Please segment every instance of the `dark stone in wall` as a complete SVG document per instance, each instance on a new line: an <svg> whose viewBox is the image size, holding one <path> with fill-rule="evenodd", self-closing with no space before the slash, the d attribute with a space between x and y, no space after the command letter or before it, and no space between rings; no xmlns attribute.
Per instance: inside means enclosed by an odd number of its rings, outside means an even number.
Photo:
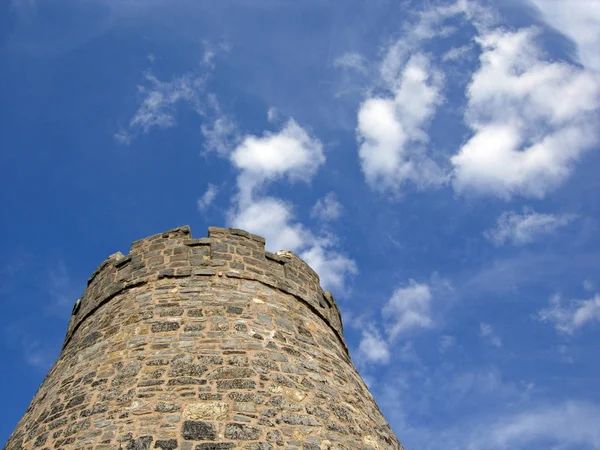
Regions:
<svg viewBox="0 0 600 450"><path fill-rule="evenodd" d="M216 435L214 425L206 422L198 421L184 421L182 429L182 437L187 440L216 440Z"/></svg>
<svg viewBox="0 0 600 450"><path fill-rule="evenodd" d="M127 445L127 450L148 450L150 447L153 440L153 436L143 436L129 442Z"/></svg>
<svg viewBox="0 0 600 450"><path fill-rule="evenodd" d="M171 440L157 440L155 443L154 448L159 448L165 450L172 450L178 448L178 444L177 440L173 439L169 439Z"/></svg>

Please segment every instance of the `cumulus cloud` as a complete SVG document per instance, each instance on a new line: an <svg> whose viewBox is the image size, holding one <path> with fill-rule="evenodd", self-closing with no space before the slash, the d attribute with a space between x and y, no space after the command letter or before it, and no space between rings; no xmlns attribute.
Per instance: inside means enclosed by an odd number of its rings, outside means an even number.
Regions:
<svg viewBox="0 0 600 450"><path fill-rule="evenodd" d="M311 215L323 221L332 221L337 219L341 216L343 208L339 202L334 192L330 192L322 198L317 200L311 211Z"/></svg>
<svg viewBox="0 0 600 450"><path fill-rule="evenodd" d="M207 189L200 199L198 199L197 204L199 211L203 212L212 204L218 192L218 187L213 184L209 184Z"/></svg>
<svg viewBox="0 0 600 450"><path fill-rule="evenodd" d="M232 225L237 228L241 228L265 237L267 246L270 251L284 250L296 251L303 247L304 243L310 238L308 231L299 224L293 222L294 214L291 206L282 200L269 197L262 197L264 198L255 199L244 207L237 210L231 221Z"/></svg>
<svg viewBox="0 0 600 450"><path fill-rule="evenodd" d="M481 322L480 325L480 336L490 341L494 346L498 347L502 347L502 341L500 337L496 334L491 324Z"/></svg>
<svg viewBox="0 0 600 450"><path fill-rule="evenodd" d="M496 227L485 232L484 235L497 246L510 242L515 245L523 245L532 242L542 236L550 234L572 222L577 216L570 214L547 214L537 213L531 210L524 209L521 214L514 211L503 212L497 221Z"/></svg>
<svg viewBox="0 0 600 450"><path fill-rule="evenodd" d="M600 70L600 54L598 50L600 47L600 3L592 0L586 1L576 1L568 2L560 0L530 0L540 11L547 23L554 27L574 41L577 45L582 64L596 70Z"/></svg>
<svg viewBox="0 0 600 450"><path fill-rule="evenodd" d="M433 297L431 289L429 285L425 283L418 283L411 279L407 285L396 289L387 303L382 310L383 317L386 323L386 330L390 339L394 339L401 334L410 331L422 328L429 328L433 326L433 321L431 315L431 302Z"/></svg>
<svg viewBox="0 0 600 450"><path fill-rule="evenodd" d="M248 201L259 187L266 182L286 177L289 181L301 180L309 181L316 172L319 167L325 160L323 153L323 147L320 141L312 137L291 118L279 133L266 132L263 136L246 136L231 155L231 160L235 167L241 171L238 180L242 202Z"/></svg>
<svg viewBox="0 0 600 450"><path fill-rule="evenodd" d="M262 197L253 199L233 212L231 219L232 226L250 231L265 237L268 250L275 251L284 249L295 252L319 274L321 283L324 288L345 291L347 283L349 277L357 273L357 268L355 262L345 255L335 250L335 239L329 236L318 236L300 223L296 222L292 207L282 200L270 197Z"/></svg>
<svg viewBox="0 0 600 450"><path fill-rule="evenodd" d="M375 190L398 192L405 183L413 183L420 188L435 187L444 183L447 179L441 168L426 154L425 149L428 139L425 129L434 115L437 107L442 101L441 87L442 83L441 74L434 69L428 56L424 54L415 54L407 60L396 80L389 80L392 96L375 96L366 99L359 108L357 134L361 167L368 184Z"/></svg>
<svg viewBox="0 0 600 450"><path fill-rule="evenodd" d="M571 300L564 302L560 295L556 294L549 299L549 306L539 311L538 316L539 320L553 324L557 331L562 334L571 335L587 324L600 321L600 294L596 294L589 299L581 300Z"/></svg>
<svg viewBox="0 0 600 450"><path fill-rule="evenodd" d="M378 330L374 326L370 326L362 331L362 336L358 350L358 356L359 360L373 363L386 364L390 362L390 351L387 342L382 337Z"/></svg>
<svg viewBox="0 0 600 450"><path fill-rule="evenodd" d="M240 172L237 179L239 192L234 207L230 212L230 221L233 226L242 228L265 237L268 249L275 251L284 249L295 252L302 258L319 274L321 283L325 288L345 291L349 277L357 272L355 261L334 249L337 243L335 237L317 235L296 220L292 205L278 198L262 195L259 188L265 188L268 183L280 179L310 181L325 160L322 143L317 139L312 137L291 118L278 133L268 132L259 137L250 135L243 138L230 157L233 164Z"/></svg>
<svg viewBox="0 0 600 450"><path fill-rule="evenodd" d="M319 274L322 285L328 287L341 291L345 291L346 282L349 277L358 273L356 263L345 255L333 249L335 242L329 238L325 237L316 237L313 235L309 242L309 246L299 255Z"/></svg>
<svg viewBox="0 0 600 450"><path fill-rule="evenodd" d="M466 123L475 133L451 159L454 169L454 188L459 192L475 192L491 194L507 199L516 194L540 198L563 182L571 173L574 163L598 140L594 122L600 102L600 81L595 73L566 63L548 60L536 44L537 30L523 29L515 32L496 30L479 37L477 41L481 48L480 67L474 74L467 93L468 102L465 117Z"/></svg>

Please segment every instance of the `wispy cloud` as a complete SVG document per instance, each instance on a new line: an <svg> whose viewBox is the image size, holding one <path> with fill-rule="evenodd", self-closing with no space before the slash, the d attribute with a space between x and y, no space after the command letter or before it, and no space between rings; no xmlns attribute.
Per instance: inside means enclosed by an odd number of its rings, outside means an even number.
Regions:
<svg viewBox="0 0 600 450"><path fill-rule="evenodd" d="M224 157L230 154L239 143L241 139L240 132L236 121L223 112L217 98L213 93L206 96L206 105L209 111L204 113L204 118L205 122L201 125L201 132L204 138L204 148L206 152L214 152L218 155Z"/></svg>
<svg viewBox="0 0 600 450"><path fill-rule="evenodd" d="M525 410L509 415L505 415L490 423L485 427L473 430L466 448L472 449L489 448L496 450L511 448L524 448L528 445L546 443L557 446L552 448L598 448L600 444L600 423L599 418L600 410L594 405L584 402L568 401Z"/></svg>
<svg viewBox="0 0 600 450"><path fill-rule="evenodd" d="M468 44L461 46L452 48L443 54L442 61L446 62L451 61L455 61L463 59L467 57L469 53L473 50L473 44Z"/></svg>
<svg viewBox="0 0 600 450"><path fill-rule="evenodd" d="M509 211L502 213L498 219L495 227L489 230L484 233L485 237L491 241L498 247L507 243L511 243L515 245L522 245L530 243L543 236L551 234L572 222L577 216L570 214L547 214L539 213L525 208L521 214L514 211Z"/></svg>
<svg viewBox="0 0 600 450"><path fill-rule="evenodd" d="M65 317L65 314L69 314L74 304L83 291L83 287L80 281L73 280L71 275L64 261L60 259L53 262L48 271L47 280L47 289L52 301L47 307L47 310L50 315L54 315L61 318Z"/></svg>
<svg viewBox="0 0 600 450"><path fill-rule="evenodd" d="M482 322L480 325L480 336L485 339L492 343L495 347L502 347L502 341L500 337L496 333L493 328L491 324L486 323Z"/></svg>
<svg viewBox="0 0 600 450"><path fill-rule="evenodd" d="M213 184L209 184L207 189L200 199L198 199L197 204L199 211L204 212L213 202L218 192L217 186Z"/></svg>
<svg viewBox="0 0 600 450"><path fill-rule="evenodd" d="M162 81L149 69L144 74L143 83L138 86L138 93L142 99L140 105L125 127L114 134L114 139L121 144L128 145L141 133L147 133L154 128L165 129L177 125L177 108L182 105L189 107L204 119L200 130L205 140L204 146L207 151L214 151L221 155L227 155L237 144L238 133L237 124L222 111L215 95L207 91L207 83L211 74L215 67L215 58L222 53L227 53L231 47L226 43L221 43L214 45L208 41L203 41L204 51L199 63L200 68L174 77L169 81ZM156 59L154 55L147 55L149 61L152 65Z"/></svg>
<svg viewBox="0 0 600 450"><path fill-rule="evenodd" d="M342 205L339 202L335 193L334 192L330 192L322 198L317 200L313 207L311 211L311 216L323 221L333 221L337 219L341 216L343 209Z"/></svg>
<svg viewBox="0 0 600 450"><path fill-rule="evenodd" d="M44 345L42 341L29 335L19 326L14 324L4 328L4 338L10 346L17 348L21 352L22 357L26 364L41 372L45 372L50 368L56 357L55 353L56 349L51 349L48 345Z"/></svg>
<svg viewBox="0 0 600 450"><path fill-rule="evenodd" d="M267 120L272 123L276 121L278 117L278 112L277 108L273 107L270 107L267 111Z"/></svg>
<svg viewBox="0 0 600 450"><path fill-rule="evenodd" d="M557 331L562 334L571 335L584 326L596 322L600 322L600 294L596 294L588 299L580 300L575 299L564 302L560 294L555 294L549 300L549 306L539 311L537 316L539 320L553 324Z"/></svg>
<svg viewBox="0 0 600 450"><path fill-rule="evenodd" d="M358 53L354 52L347 52L342 55L336 58L333 63L333 66L337 68L353 70L363 74L368 72L368 65L366 60L363 56Z"/></svg>
<svg viewBox="0 0 600 450"><path fill-rule="evenodd" d="M147 71L144 76L146 84L138 87L139 92L144 98L141 105L134 114L128 125L127 129L118 131L114 136L119 143L129 144L138 133L146 133L155 128L164 129L176 125L176 106L183 101L199 111L202 103L200 94L205 88L206 75L188 74L175 78L167 82L160 81L151 71Z"/></svg>

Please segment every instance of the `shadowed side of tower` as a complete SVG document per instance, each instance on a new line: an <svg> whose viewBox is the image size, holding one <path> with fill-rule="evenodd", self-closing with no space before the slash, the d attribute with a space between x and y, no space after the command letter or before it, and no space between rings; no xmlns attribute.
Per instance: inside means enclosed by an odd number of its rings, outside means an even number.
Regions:
<svg viewBox="0 0 600 450"><path fill-rule="evenodd" d="M87 288L74 307L61 354L52 367L4 449L76 449L95 450L124 449L139 450L150 449L215 450L239 448L252 450L287 449L402 449L350 359L343 336L339 311L332 296L320 288L318 275L292 252L266 253L264 239L237 229L209 228L209 238L192 239L189 228L182 227L134 242L127 256L117 253L108 258L89 279Z"/></svg>

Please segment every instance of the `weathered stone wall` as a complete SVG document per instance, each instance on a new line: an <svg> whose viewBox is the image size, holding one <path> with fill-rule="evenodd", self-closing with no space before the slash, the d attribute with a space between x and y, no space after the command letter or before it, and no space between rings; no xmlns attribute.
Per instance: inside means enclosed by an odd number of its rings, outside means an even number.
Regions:
<svg viewBox="0 0 600 450"><path fill-rule="evenodd" d="M253 450L284 449L402 449L350 360L343 336L339 311L331 295L320 288L318 277L310 267L291 252L265 253L264 239L240 230L209 227L209 238L192 239L188 226L134 242L127 257L119 253L108 258L91 277L86 290L74 309L62 351L4 449L8 450L27 449L149 449L216 450L238 448Z"/></svg>

